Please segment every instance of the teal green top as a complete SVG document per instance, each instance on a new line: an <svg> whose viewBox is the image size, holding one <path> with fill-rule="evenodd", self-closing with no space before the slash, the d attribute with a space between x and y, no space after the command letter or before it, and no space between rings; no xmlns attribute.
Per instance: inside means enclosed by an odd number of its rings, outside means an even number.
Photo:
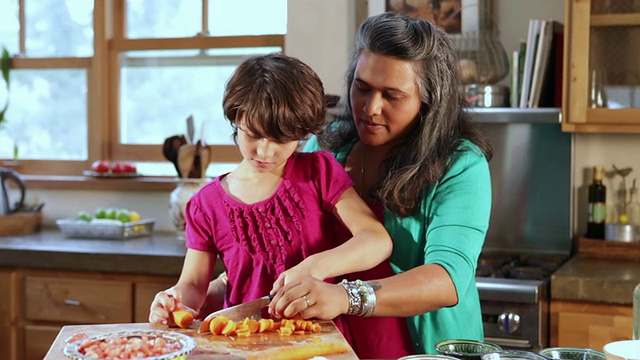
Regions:
<svg viewBox="0 0 640 360"><path fill-rule="evenodd" d="M410 331L417 353L436 354L435 345L439 341L451 339L462 339L483 340L484 336L479 297L475 282L475 272L489 222L491 203L491 183L488 162L478 147L465 139L453 156L451 168L432 188L425 189L419 208L414 215L407 217L400 217L385 211L384 216L385 227L393 238L394 246L390 260L394 273L400 273L424 264L439 264L449 273L456 288L459 301L457 305L407 318ZM343 164L355 141L333 155ZM317 138L313 137L305 144L304 151L312 151L320 149Z"/></svg>

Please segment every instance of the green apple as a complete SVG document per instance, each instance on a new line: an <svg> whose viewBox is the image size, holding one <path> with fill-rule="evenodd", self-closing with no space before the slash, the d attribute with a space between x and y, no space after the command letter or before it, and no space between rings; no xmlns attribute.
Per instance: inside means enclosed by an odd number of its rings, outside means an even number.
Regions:
<svg viewBox="0 0 640 360"><path fill-rule="evenodd" d="M107 214L107 209L104 207L99 207L95 210L94 215L94 217L98 219L102 219L106 218Z"/></svg>
<svg viewBox="0 0 640 360"><path fill-rule="evenodd" d="M77 221L78 220L89 221L93 220L94 216L85 211L79 211L76 216Z"/></svg>
<svg viewBox="0 0 640 360"><path fill-rule="evenodd" d="M131 221L130 213L129 210L125 209L117 209L115 213L115 219L120 221L124 223Z"/></svg>

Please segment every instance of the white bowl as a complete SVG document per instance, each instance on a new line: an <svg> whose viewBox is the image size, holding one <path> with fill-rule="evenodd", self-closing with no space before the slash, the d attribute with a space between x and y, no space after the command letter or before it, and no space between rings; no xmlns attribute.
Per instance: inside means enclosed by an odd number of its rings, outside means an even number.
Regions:
<svg viewBox="0 0 640 360"><path fill-rule="evenodd" d="M607 360L640 360L640 340L624 340L606 344L603 349Z"/></svg>

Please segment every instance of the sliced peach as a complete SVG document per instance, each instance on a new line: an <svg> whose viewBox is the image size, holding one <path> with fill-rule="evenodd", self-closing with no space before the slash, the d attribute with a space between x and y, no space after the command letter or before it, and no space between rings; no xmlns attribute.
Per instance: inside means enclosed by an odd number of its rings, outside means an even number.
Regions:
<svg viewBox="0 0 640 360"><path fill-rule="evenodd" d="M193 322L193 314L188 311L184 310L176 310L171 313L171 315L173 322L181 328L189 328Z"/></svg>

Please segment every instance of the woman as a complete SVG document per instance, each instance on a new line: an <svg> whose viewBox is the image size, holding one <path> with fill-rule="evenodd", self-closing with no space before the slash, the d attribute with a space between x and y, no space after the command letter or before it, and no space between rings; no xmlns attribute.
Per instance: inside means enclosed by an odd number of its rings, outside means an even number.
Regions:
<svg viewBox="0 0 640 360"><path fill-rule="evenodd" d="M365 19L359 29L355 48L346 73L344 110L329 123L321 136L310 139L304 148L309 151L323 149L333 153L354 180L356 189L382 220L395 242L390 259L395 275L375 281L328 284L309 277L288 283L283 288L273 287L277 293L269 307L274 316L332 319L341 314L406 317L416 353L435 353L434 345L441 340L457 338L483 340L483 332L480 305L475 280L475 271L488 226L491 202L491 187L488 163L492 149L464 112L466 104L460 88L457 57L453 46L441 29L424 20L393 13L385 13ZM304 295L310 304L294 301Z"/></svg>

